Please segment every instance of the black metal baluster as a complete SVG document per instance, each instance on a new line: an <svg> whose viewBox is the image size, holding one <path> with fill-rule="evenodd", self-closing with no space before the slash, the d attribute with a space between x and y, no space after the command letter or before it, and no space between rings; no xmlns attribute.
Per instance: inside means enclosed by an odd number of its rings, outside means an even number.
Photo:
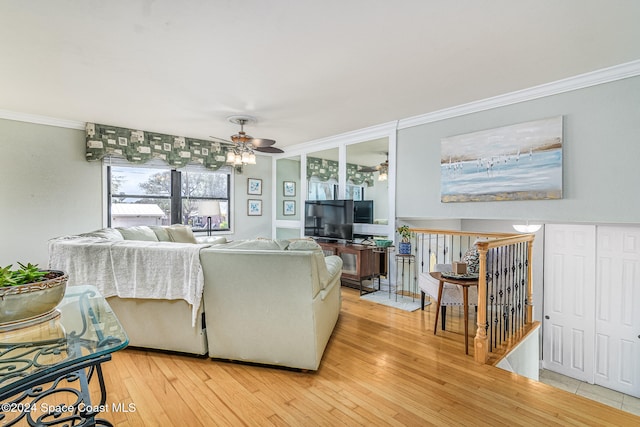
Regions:
<svg viewBox="0 0 640 427"><path fill-rule="evenodd" d="M514 303L514 288L512 282L508 278L506 274L504 274L504 280L507 293L508 306L507 317L507 323L505 327L506 331L506 336L505 340L509 340L512 335L513 331L513 317L515 304ZM510 250L509 246L504 248L505 255ZM506 267L506 260L505 258L503 269L503 274Z"/></svg>
<svg viewBox="0 0 640 427"><path fill-rule="evenodd" d="M522 304L521 305L522 292L522 288L519 284L518 282L514 282L514 286L516 286L516 292L517 296L516 303L517 304L516 309L516 315L515 330L518 332L521 326L520 323L520 316Z"/></svg>
<svg viewBox="0 0 640 427"><path fill-rule="evenodd" d="M519 322L518 318L520 317L518 306L520 306L520 297L522 296L520 293L520 288L518 285L518 280L510 274L510 281L514 289L514 293L515 299L514 299L516 306L516 313L514 317L512 325L513 331L517 331ZM517 244L514 248L514 245L510 246L511 257L513 260L518 249Z"/></svg>

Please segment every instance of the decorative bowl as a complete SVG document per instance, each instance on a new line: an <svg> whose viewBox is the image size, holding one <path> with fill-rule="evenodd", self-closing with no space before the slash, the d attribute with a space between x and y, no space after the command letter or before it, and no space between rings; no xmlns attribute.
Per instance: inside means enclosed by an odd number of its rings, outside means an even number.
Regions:
<svg viewBox="0 0 640 427"><path fill-rule="evenodd" d="M22 285L2 287L0 289L0 328L12 327L18 324L28 323L31 324L41 319L43 321L49 319L64 296L68 279L68 275L61 271L55 270L48 270L48 276L53 276L48 279Z"/></svg>
<svg viewBox="0 0 640 427"><path fill-rule="evenodd" d="M381 247L386 247L384 248L391 246L393 242L392 240L378 239L374 239L376 246Z"/></svg>

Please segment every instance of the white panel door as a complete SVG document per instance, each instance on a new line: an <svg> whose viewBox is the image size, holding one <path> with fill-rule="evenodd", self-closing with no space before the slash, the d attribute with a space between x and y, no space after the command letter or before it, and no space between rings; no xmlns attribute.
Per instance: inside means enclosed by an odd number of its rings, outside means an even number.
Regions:
<svg viewBox="0 0 640 427"><path fill-rule="evenodd" d="M640 398L640 310L638 306L640 302L640 227L630 227L598 226L597 235L597 270L595 318L596 324L595 349L595 383Z"/></svg>
<svg viewBox="0 0 640 427"><path fill-rule="evenodd" d="M595 263L596 227L591 225L545 225L544 274L543 366L543 368L587 382L593 383L593 364L595 324L594 318L595 300Z"/></svg>

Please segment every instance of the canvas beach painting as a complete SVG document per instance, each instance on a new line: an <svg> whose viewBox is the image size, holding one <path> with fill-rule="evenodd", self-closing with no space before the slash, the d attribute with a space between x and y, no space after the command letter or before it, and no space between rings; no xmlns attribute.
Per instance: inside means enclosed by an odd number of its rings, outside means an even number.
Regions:
<svg viewBox="0 0 640 427"><path fill-rule="evenodd" d="M562 171L563 117L559 116L550 118L444 138L441 141L441 202L449 202L562 199Z"/></svg>

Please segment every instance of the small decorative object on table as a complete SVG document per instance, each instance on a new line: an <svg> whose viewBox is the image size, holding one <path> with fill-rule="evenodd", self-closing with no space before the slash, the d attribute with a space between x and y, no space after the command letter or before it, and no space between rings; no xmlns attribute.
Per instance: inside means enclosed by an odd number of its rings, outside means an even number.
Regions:
<svg viewBox="0 0 640 427"><path fill-rule="evenodd" d="M20 263L20 268L16 270L11 270L11 265L0 269L0 330L10 328L20 327L49 319L55 314L55 309L64 296L68 277L64 272L55 270L40 270L37 265L29 263L25 265Z"/></svg>
<svg viewBox="0 0 640 427"><path fill-rule="evenodd" d="M477 280L479 277L478 273L470 273L468 272L459 274L451 271L446 271L448 272L443 272L441 273L442 277L453 279L470 280Z"/></svg>
<svg viewBox="0 0 640 427"><path fill-rule="evenodd" d="M402 226L397 228L397 231L401 237L401 241L399 244L399 249L398 253L402 255L406 255L411 254L411 245L410 238L412 237L412 233L407 225Z"/></svg>
<svg viewBox="0 0 640 427"><path fill-rule="evenodd" d="M467 272L467 264L463 262L453 262L452 266L453 268L453 272L457 274L466 274Z"/></svg>
<svg viewBox="0 0 640 427"><path fill-rule="evenodd" d="M374 239L374 242L377 247L379 247L386 248L391 246L393 242L392 240L382 239Z"/></svg>
<svg viewBox="0 0 640 427"><path fill-rule="evenodd" d="M477 248L474 246L468 250L463 257L463 261L467 264L467 273L479 273L479 254Z"/></svg>

